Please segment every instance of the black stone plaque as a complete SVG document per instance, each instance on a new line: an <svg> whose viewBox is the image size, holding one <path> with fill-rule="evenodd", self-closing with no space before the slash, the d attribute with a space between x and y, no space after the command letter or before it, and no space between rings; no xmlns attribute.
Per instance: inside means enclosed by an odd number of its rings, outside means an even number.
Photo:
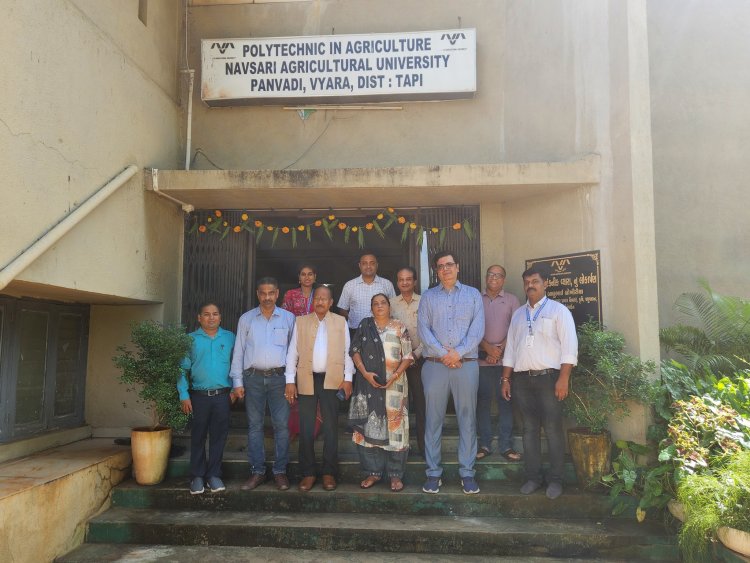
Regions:
<svg viewBox="0 0 750 563"><path fill-rule="evenodd" d="M547 269L549 274L549 281L547 291L547 296L566 305L571 312L577 327L590 319L602 323L600 275L600 250L567 255L525 260L527 269L533 266L540 266Z"/></svg>

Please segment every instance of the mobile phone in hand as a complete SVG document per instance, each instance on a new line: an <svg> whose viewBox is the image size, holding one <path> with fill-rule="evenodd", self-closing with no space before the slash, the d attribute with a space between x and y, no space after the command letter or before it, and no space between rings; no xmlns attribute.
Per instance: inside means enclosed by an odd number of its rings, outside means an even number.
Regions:
<svg viewBox="0 0 750 563"><path fill-rule="evenodd" d="M341 401L345 401L346 399L346 394L343 388L339 388L335 396Z"/></svg>

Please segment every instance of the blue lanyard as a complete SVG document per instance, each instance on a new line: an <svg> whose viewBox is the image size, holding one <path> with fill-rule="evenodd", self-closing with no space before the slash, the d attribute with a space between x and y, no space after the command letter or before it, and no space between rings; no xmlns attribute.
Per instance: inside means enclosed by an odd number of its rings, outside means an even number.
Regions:
<svg viewBox="0 0 750 563"><path fill-rule="evenodd" d="M528 331L529 335L533 335L532 324L535 323L541 312L548 300L546 296L543 302L532 318L530 317L528 305L525 309Z"/></svg>
<svg viewBox="0 0 750 563"><path fill-rule="evenodd" d="M309 314L311 311L311 307L313 299L314 291L311 291L309 298L306 301L306 314ZM305 299L303 294L303 300Z"/></svg>

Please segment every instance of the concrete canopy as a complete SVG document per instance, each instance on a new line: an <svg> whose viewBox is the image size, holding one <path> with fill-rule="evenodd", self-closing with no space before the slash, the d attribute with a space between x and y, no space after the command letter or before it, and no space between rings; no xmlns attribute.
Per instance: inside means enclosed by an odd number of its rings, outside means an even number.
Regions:
<svg viewBox="0 0 750 563"><path fill-rule="evenodd" d="M565 162L545 162L362 168L291 170L153 170L143 175L146 190L157 190L200 209L216 208L229 209L297 209L306 207L325 208L329 207L346 208L390 206L401 207L467 205L486 203L497 203L544 194L552 194L584 185L594 185L600 182L600 157L594 153Z"/></svg>

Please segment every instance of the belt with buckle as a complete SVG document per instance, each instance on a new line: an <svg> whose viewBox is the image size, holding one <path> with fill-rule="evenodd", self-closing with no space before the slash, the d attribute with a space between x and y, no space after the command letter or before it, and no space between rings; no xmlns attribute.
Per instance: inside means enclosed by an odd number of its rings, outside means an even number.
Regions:
<svg viewBox="0 0 750 563"><path fill-rule="evenodd" d="M517 371L513 372L514 374L531 376L533 377L545 375L552 374L560 370L550 369L543 369L541 370L533 370Z"/></svg>
<svg viewBox="0 0 750 563"><path fill-rule="evenodd" d="M439 358L429 357L425 357L424 360L437 363L442 363L442 360ZM460 361L463 362L470 362L475 361L478 359L476 358L461 358Z"/></svg>
<svg viewBox="0 0 750 563"><path fill-rule="evenodd" d="M226 387L211 389L204 390L200 389L191 389L191 393L202 395L210 397L225 394L230 392L232 388Z"/></svg>
<svg viewBox="0 0 750 563"><path fill-rule="evenodd" d="M273 376L283 376L286 368L282 366L263 370L254 368L249 368L243 371L243 375L251 375L268 377Z"/></svg>

